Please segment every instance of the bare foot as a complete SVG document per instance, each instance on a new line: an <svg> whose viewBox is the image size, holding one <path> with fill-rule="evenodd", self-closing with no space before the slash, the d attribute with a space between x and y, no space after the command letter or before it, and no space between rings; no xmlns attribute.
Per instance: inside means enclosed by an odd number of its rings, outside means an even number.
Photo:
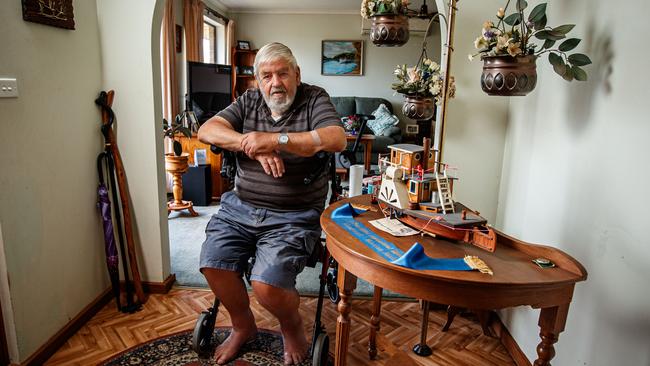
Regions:
<svg viewBox="0 0 650 366"><path fill-rule="evenodd" d="M255 338L258 330L254 324L253 327L244 329L237 329L233 328L233 330L226 340L217 347L214 353L215 362L220 365L228 363L236 356L242 346L247 342Z"/></svg>
<svg viewBox="0 0 650 366"><path fill-rule="evenodd" d="M297 365L304 361L307 356L309 346L304 333L302 320L297 313L297 321L285 322L281 325L281 330L283 338L284 348L284 361L285 365Z"/></svg>

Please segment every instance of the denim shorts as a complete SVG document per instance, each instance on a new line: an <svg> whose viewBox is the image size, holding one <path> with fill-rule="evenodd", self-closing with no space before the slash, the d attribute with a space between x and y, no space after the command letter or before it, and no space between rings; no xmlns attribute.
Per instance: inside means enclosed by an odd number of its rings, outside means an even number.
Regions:
<svg viewBox="0 0 650 366"><path fill-rule="evenodd" d="M200 269L213 268L244 273L249 257L255 256L255 262L251 274L251 280L257 281L280 288L291 289L295 288L295 278L304 268L315 246L320 240L321 231L320 224L320 212L315 209L286 212L254 207L242 201L232 192L227 192L222 197L220 210L213 216L206 227L206 239L202 246L200 257Z"/></svg>

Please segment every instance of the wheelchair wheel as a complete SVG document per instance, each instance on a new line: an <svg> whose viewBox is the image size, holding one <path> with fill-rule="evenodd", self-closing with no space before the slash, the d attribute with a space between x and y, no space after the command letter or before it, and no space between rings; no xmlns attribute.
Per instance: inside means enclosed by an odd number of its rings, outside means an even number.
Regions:
<svg viewBox="0 0 650 366"><path fill-rule="evenodd" d="M327 275L327 287L328 295L332 303L336 303L335 304L339 302L340 298L339 290L336 281L336 273L335 271L333 272L329 272Z"/></svg>
<svg viewBox="0 0 650 366"><path fill-rule="evenodd" d="M211 341L217 315L212 309L202 311L195 325L192 338L192 348L199 356L208 357L210 356L211 345Z"/></svg>
<svg viewBox="0 0 650 366"><path fill-rule="evenodd" d="M354 152L346 150L341 152L338 156L338 163L344 168L349 170L350 166L356 164L356 158Z"/></svg>
<svg viewBox="0 0 650 366"><path fill-rule="evenodd" d="M314 344L312 360L312 366L328 366L328 362L329 354L328 352L329 348L329 336L325 333L320 333L317 338Z"/></svg>

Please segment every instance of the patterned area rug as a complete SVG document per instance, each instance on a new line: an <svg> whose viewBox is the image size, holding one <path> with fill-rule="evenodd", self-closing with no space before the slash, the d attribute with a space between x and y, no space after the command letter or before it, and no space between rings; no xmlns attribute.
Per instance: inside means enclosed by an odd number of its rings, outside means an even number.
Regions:
<svg viewBox="0 0 650 366"><path fill-rule="evenodd" d="M132 348L106 361L101 365L120 366L147 365L160 366L183 366L216 365L213 359L199 359L196 353L191 349L192 331L187 331L158 339ZM263 329L259 329L257 337L242 347L239 357L226 365L232 366L283 366L283 345L280 333ZM213 339L215 346L225 340L230 333L231 327L217 327ZM311 365L311 359L307 359L302 365Z"/></svg>

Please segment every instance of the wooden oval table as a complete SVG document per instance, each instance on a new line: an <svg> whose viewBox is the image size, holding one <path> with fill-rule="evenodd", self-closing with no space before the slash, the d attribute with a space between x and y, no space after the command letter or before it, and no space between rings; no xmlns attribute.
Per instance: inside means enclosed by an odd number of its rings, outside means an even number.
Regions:
<svg viewBox="0 0 650 366"><path fill-rule="evenodd" d="M407 251L415 241L422 244L428 256L434 258L462 258L466 255L474 255L484 260L493 271L494 275L484 274L477 271L452 271L414 270L391 264L334 222L331 218L332 211L346 203L370 205L368 194L337 202L326 209L321 218L321 225L327 236L327 247L330 253L338 262L338 283L341 299L338 305L339 316L337 320L335 358L335 366L345 365L350 327L351 297L358 278L362 278L373 285L415 298L469 309L492 310L525 305L541 309L539 320L541 342L537 347L538 359L534 362L534 366L549 365L555 353L554 345L564 328L575 284L587 279L587 272L579 262L560 250L550 247L525 243L497 231L497 249L493 254L468 244L455 242L424 236L394 237L373 227L368 221L384 217L374 204L374 211L368 211L355 218L376 234L393 243L403 251ZM539 257L548 258L556 264L556 268L541 268L531 261ZM371 321L373 328L378 328L378 309L376 304L377 319Z"/></svg>

